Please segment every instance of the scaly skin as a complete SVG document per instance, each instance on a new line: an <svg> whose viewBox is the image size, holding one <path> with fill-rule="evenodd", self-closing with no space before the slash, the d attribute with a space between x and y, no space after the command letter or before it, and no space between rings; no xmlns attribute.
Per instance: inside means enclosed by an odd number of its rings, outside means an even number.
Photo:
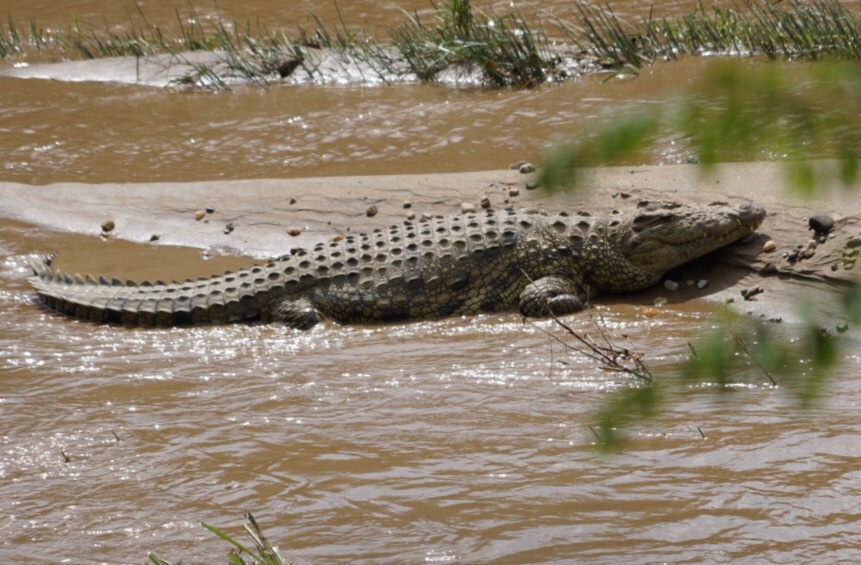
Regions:
<svg viewBox="0 0 861 565"><path fill-rule="evenodd" d="M227 323L250 320L277 321L306 330L325 317L342 323L393 322L518 309L526 316L563 315L581 310L589 297L599 292L634 292L654 285L669 269L727 245L753 232L762 222L766 211L755 204L694 206L642 201L634 212L593 216L585 213L548 215L527 211L485 211L410 222L317 245L313 250L298 250L260 266L195 281L138 284L62 274L50 268L50 256L33 261L32 284L46 307L86 320L148 326Z"/></svg>

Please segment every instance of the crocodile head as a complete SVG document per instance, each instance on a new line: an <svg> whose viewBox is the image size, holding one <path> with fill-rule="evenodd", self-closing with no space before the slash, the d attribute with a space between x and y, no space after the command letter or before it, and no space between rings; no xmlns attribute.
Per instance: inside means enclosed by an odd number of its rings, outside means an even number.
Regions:
<svg viewBox="0 0 861 565"><path fill-rule="evenodd" d="M611 220L605 227L608 264L599 265L597 270L604 273L593 272L592 282L601 290L611 292L622 292L642 289L655 284L668 270L735 242L756 230L766 215L765 209L753 203L734 205L718 202L707 205L683 205L679 203L640 201L635 214L627 219Z"/></svg>

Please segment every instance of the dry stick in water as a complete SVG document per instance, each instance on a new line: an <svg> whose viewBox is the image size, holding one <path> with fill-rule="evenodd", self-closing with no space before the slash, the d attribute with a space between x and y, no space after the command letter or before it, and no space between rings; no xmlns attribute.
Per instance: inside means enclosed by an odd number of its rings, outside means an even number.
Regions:
<svg viewBox="0 0 861 565"><path fill-rule="evenodd" d="M653 382L653 377L643 361L643 355L618 346L612 342L608 333L602 325L603 321L599 322L590 313L590 318L600 333L606 345L600 345L575 330L551 312L549 317L561 328L583 346L582 348L576 347L562 339L557 335L537 325L530 320L530 324L561 344L567 349L575 351L602 364L605 370L621 372L631 375L650 384ZM634 363L634 368L624 364L619 360L626 360Z"/></svg>

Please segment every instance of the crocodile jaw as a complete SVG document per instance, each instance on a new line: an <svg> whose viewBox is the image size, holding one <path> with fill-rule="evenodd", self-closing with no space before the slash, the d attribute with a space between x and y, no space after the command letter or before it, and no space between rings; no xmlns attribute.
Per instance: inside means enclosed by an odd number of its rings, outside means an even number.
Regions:
<svg viewBox="0 0 861 565"><path fill-rule="evenodd" d="M668 270L730 244L750 234L760 226L766 214L765 209L753 203L746 203L736 206L731 206L724 203L714 203L707 206L682 206L671 203L646 203L640 202L640 212L633 218L621 243L624 256L631 265L659 278Z"/></svg>

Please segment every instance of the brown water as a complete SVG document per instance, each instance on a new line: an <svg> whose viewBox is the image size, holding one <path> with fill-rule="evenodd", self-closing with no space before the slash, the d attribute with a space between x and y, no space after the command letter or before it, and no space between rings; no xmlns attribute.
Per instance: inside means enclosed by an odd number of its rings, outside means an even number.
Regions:
<svg viewBox="0 0 861 565"><path fill-rule="evenodd" d="M300 563L463 563L852 562L861 559L861 495L858 355L849 355L834 380L826 406L803 413L754 371L741 375L734 393L717 397L705 385L674 394L668 414L633 429L631 447L621 455L600 455L589 431L595 409L628 380L564 350L541 332L553 323L523 324L515 314L395 326L347 327L323 325L306 334L274 326L238 326L173 330L132 330L73 322L36 308L26 281L25 255L58 249L69 268L135 276L196 276L246 264L235 257L203 261L198 250L154 248L65 234L0 219L0 561L7 563L142 563L148 551L185 563L224 563L227 546L199 526L200 520L238 532L243 510L252 510L273 542ZM670 95L708 63L694 59L647 69L635 82L587 79L528 92L441 89L427 86L277 88L210 95L112 85L0 79L1 180L29 183L170 181L492 169L536 155L538 147L556 135L589 128L595 117ZM599 304L611 333L647 353L651 368L671 379L690 342L711 326L709 302L693 301L664 307L656 317L643 317L639 304ZM72 12L93 20L124 21L114 2L12 2L6 8L18 17L65 21ZM329 3L219 2L225 19L265 17L293 26L309 9L333 18ZM342 6L345 19L376 24L400 21L399 3L366 1ZM148 16L166 21L188 4L159 1L145 4ZM569 319L576 329L594 331L588 316ZM618 10L642 13L644 6L617 1ZM673 160L670 146L657 159ZM676 14L678 3L658 7Z"/></svg>

